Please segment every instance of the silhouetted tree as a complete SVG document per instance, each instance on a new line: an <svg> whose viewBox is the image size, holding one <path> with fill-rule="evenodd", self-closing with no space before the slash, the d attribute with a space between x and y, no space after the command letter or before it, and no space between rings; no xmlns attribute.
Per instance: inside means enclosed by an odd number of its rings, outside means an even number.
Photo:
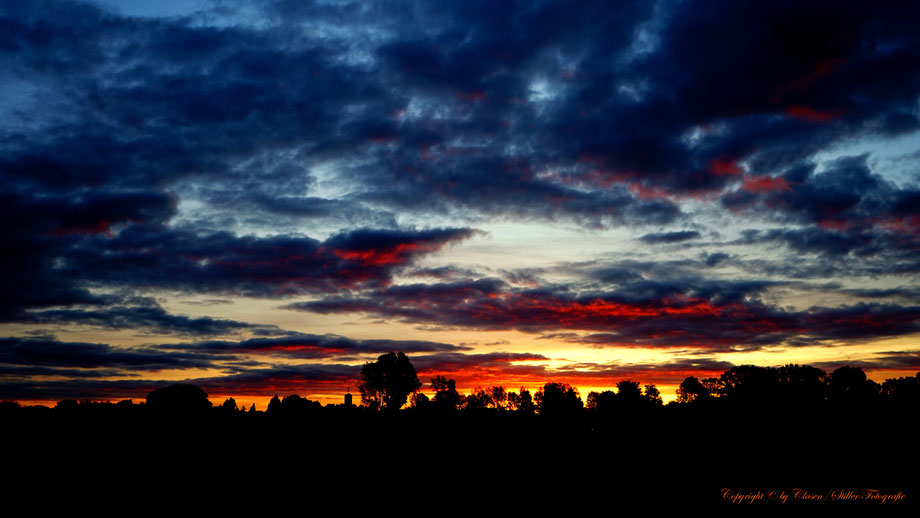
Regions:
<svg viewBox="0 0 920 518"><path fill-rule="evenodd" d="M616 405L616 395L613 391L608 390L601 392L592 392L587 395L586 408L590 411L597 414L607 414L612 412Z"/></svg>
<svg viewBox="0 0 920 518"><path fill-rule="evenodd" d="M429 406L430 402L428 397L424 393L420 392L416 392L411 395L410 401L410 407L416 409L425 409Z"/></svg>
<svg viewBox="0 0 920 518"><path fill-rule="evenodd" d="M656 407L662 406L663 402L660 393L657 388L654 384L644 385L644 396L646 400L651 406Z"/></svg>
<svg viewBox="0 0 920 518"><path fill-rule="evenodd" d="M281 409L281 401L276 393L270 401L266 409L266 414L271 415L276 415L280 413Z"/></svg>
<svg viewBox="0 0 920 518"><path fill-rule="evenodd" d="M616 383L617 393L618 399L621 401L637 401L641 399L642 395L639 382L627 380L623 380Z"/></svg>
<svg viewBox="0 0 920 518"><path fill-rule="evenodd" d="M239 411L236 405L234 398L230 397L225 400L220 406L221 410L225 413L233 414Z"/></svg>
<svg viewBox="0 0 920 518"><path fill-rule="evenodd" d="M436 391L432 401L435 406L440 410L455 411L460 405L462 401L462 397L456 389L456 382L452 379L448 379L439 375L431 379L431 387Z"/></svg>
<svg viewBox="0 0 920 518"><path fill-rule="evenodd" d="M708 399L710 395L710 393L696 377L691 376L684 379L684 380L677 389L677 401L680 403L690 403L697 401Z"/></svg>
<svg viewBox="0 0 920 518"><path fill-rule="evenodd" d="M489 390L493 406L498 409L501 410L505 409L507 400L507 394L503 386L492 386Z"/></svg>
<svg viewBox="0 0 920 518"><path fill-rule="evenodd" d="M920 371L915 377L902 377L894 379L889 379L882 383L880 388L881 395L893 404L903 406L909 408L916 408L920 407Z"/></svg>
<svg viewBox="0 0 920 518"><path fill-rule="evenodd" d="M416 370L404 353L391 352L380 356L377 361L365 363L362 369L362 376L363 382L359 388L362 398L362 403L369 407L377 409L384 408L391 411L397 410L406 404L409 395L421 388L421 383L418 379Z"/></svg>
<svg viewBox="0 0 920 518"><path fill-rule="evenodd" d="M803 407L811 407L822 404L826 400L828 391L827 381L828 377L824 371L808 365L787 364L777 369L777 373L779 384L779 397L787 405L792 404Z"/></svg>
<svg viewBox="0 0 920 518"><path fill-rule="evenodd" d="M837 369L830 374L828 383L829 399L835 402L845 404L867 404L873 401L880 391L880 387L874 381L869 380L861 368L845 366Z"/></svg>
<svg viewBox="0 0 920 518"><path fill-rule="evenodd" d="M471 394L465 397L463 406L464 410L473 411L478 411L487 408L493 404L493 403L490 393L484 390L480 387L476 387L471 393Z"/></svg>
<svg viewBox="0 0 920 518"><path fill-rule="evenodd" d="M530 391L521 386L519 394L519 400L518 404L515 408L515 410L522 414L533 414L537 409Z"/></svg>
<svg viewBox="0 0 920 518"><path fill-rule="evenodd" d="M701 385L704 387L708 394L708 397L713 398L717 398L721 396L720 387L720 378L709 377L711 378L705 378L700 380Z"/></svg>
<svg viewBox="0 0 920 518"><path fill-rule="evenodd" d="M719 377L719 391L721 395L736 401L758 401L763 402L769 399L777 393L779 382L778 370L771 368L767 368L750 365L742 365L727 370Z"/></svg>
<svg viewBox="0 0 920 518"><path fill-rule="evenodd" d="M576 389L567 384L559 382L552 382L547 384L538 391L534 397L537 410L541 415L556 416L570 415L578 413L583 407L583 403Z"/></svg>
<svg viewBox="0 0 920 518"><path fill-rule="evenodd" d="M212 407L212 403L207 398L206 392L197 386L188 384L174 384L167 387L154 390L149 393L146 398L146 408L156 411L163 411L173 413L191 414L206 411Z"/></svg>
<svg viewBox="0 0 920 518"><path fill-rule="evenodd" d="M317 412L322 409L322 405L319 402L310 400L295 394L293 395L285 396L281 401L281 409L286 415L293 416L304 416L311 412Z"/></svg>
<svg viewBox="0 0 920 518"><path fill-rule="evenodd" d="M72 413L76 412L79 408L79 404L76 400L70 399L62 400L57 402L54 408L57 411L63 413Z"/></svg>

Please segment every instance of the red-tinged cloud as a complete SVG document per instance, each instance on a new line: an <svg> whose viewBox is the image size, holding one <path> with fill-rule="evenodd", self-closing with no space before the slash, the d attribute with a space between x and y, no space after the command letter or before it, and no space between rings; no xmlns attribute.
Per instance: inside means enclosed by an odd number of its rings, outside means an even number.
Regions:
<svg viewBox="0 0 920 518"><path fill-rule="evenodd" d="M197 234L186 230L162 230L141 226L129 228L112 237L85 239L63 253L57 271L73 284L89 283L113 286L130 286L277 297L302 293L330 291L389 283L395 271L412 264L420 257L438 250L447 244L469 238L475 232L468 229L437 229L417 231L402 231L361 229L336 235L322 242L306 237L275 236L262 238L250 236L237 237L228 233Z"/></svg>
<svg viewBox="0 0 920 518"><path fill-rule="evenodd" d="M392 247L379 249L373 248L366 250L345 250L333 249L331 253L347 261L356 261L367 267L376 267L398 265L402 265L410 261L413 255L418 255L435 251L444 245L441 243L431 243L427 244L415 243L396 243Z"/></svg>
<svg viewBox="0 0 920 518"><path fill-rule="evenodd" d="M588 341L595 345L709 349L718 350L750 350L779 345L799 346L858 341L881 337L906 335L920 331L920 308L891 305L867 304L837 308L813 308L803 311L790 311L743 298L744 288L730 286L706 296L678 292L656 298L632 299L627 288L619 296L615 293L584 296L534 289L515 289L495 280L424 285L393 286L377 292L366 292L359 298L331 298L289 305L288 308L323 313L364 313L421 323L482 329L515 329L530 332L585 330L598 332ZM716 290L715 286L693 288L700 292ZM635 288L647 289L649 284L638 281Z"/></svg>
<svg viewBox="0 0 920 518"><path fill-rule="evenodd" d="M434 252L448 244L466 239L474 235L476 231L469 229L435 229L415 232L378 230L359 230L333 236L326 241L321 251L327 251L343 260L356 262L366 267L380 267L399 266L409 263L414 257Z"/></svg>
<svg viewBox="0 0 920 518"><path fill-rule="evenodd" d="M841 115L838 111L819 111L806 106L792 106L785 111L787 116L803 120L810 123L826 123Z"/></svg>
<svg viewBox="0 0 920 518"><path fill-rule="evenodd" d="M287 336L275 337L254 338L242 341L206 341L182 344L165 345L159 346L165 350L177 350L216 354L245 354L263 356L274 355L300 359L328 359L370 354L378 354L394 351L399 351L409 354L439 352L452 352L469 350L469 347L452 345L447 343L418 340L354 339L337 335L319 335L290 332Z"/></svg>
<svg viewBox="0 0 920 518"><path fill-rule="evenodd" d="M54 231L54 235L59 236L65 236L69 234L102 234L111 235L111 222L104 219L98 221L81 225L65 226L61 227Z"/></svg>
<svg viewBox="0 0 920 518"><path fill-rule="evenodd" d="M915 231L920 220L920 193L915 189L898 187L870 170L867 155L839 159L828 164L819 173L815 164L800 164L776 176L746 177L741 188L724 194L721 201L724 207L751 217L767 218L779 223L792 223L805 228L784 228L762 233L761 237L784 242L798 251L810 251L840 257L852 252L861 257L876 257L881 261L889 254L899 251L920 250L920 235ZM892 264L897 258L889 258Z"/></svg>
<svg viewBox="0 0 920 518"><path fill-rule="evenodd" d="M757 193L781 190L791 191L791 187L787 179L768 176L744 176L742 188L748 191Z"/></svg>
<svg viewBox="0 0 920 518"><path fill-rule="evenodd" d="M810 108L807 106L792 106L786 110L786 115L801 120L814 123L827 122L839 116L837 112L829 111L821 111Z"/></svg>
<svg viewBox="0 0 920 518"><path fill-rule="evenodd" d="M206 390L210 395L221 396L261 396L298 394L309 398L312 393L324 394L337 393L344 394L350 386L353 392L361 382L360 366L341 364L305 364L292 366L280 366L248 370L234 375L198 379L191 381Z"/></svg>
<svg viewBox="0 0 920 518"><path fill-rule="evenodd" d="M722 158L714 159L710 162L710 171L714 174L720 176L727 176L739 175L743 172L738 164L734 161Z"/></svg>

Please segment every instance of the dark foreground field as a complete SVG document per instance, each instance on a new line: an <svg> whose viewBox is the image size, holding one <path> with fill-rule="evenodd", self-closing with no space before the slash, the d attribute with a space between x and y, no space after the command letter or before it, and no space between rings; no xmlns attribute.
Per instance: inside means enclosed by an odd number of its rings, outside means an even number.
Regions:
<svg viewBox="0 0 920 518"><path fill-rule="evenodd" d="M586 515L592 509L618 510L637 503L646 509L670 505L724 504L725 488L738 495L785 489L791 501L796 488L826 497L833 489L901 491L907 504L916 500L918 453L913 415L886 407L804 409L678 406L601 416L582 413L556 417L495 412L441 414L404 411L388 415L341 407L297 415L268 415L260 413L155 414L137 406L107 411L20 408L3 412L3 442L7 495L41 494L85 504L132 495L155 506L192 497L225 505L294 502L307 508L317 503L345 506L395 506L437 513L436 505L449 509L567 509L571 515Z"/></svg>

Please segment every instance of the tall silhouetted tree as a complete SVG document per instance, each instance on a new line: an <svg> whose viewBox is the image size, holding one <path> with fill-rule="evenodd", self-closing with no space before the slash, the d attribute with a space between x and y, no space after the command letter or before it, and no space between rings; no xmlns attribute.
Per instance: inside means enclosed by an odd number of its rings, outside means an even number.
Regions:
<svg viewBox="0 0 920 518"><path fill-rule="evenodd" d="M623 380L616 383L617 395L618 400L624 403L637 402L642 399L642 394L639 382L627 380Z"/></svg>
<svg viewBox="0 0 920 518"><path fill-rule="evenodd" d="M521 387L519 395L520 397L520 402L517 411L523 414L534 414L536 410L536 406L534 402L533 397L529 391L523 387Z"/></svg>
<svg viewBox="0 0 920 518"><path fill-rule="evenodd" d="M644 396L648 403L653 407L662 406L663 402L659 391L654 384L644 385Z"/></svg>
<svg viewBox="0 0 920 518"><path fill-rule="evenodd" d="M559 382L552 382L547 384L538 391L534 397L537 410L541 415L556 416L570 415L578 413L583 407L583 403L576 389L567 384Z"/></svg>
<svg viewBox="0 0 920 518"><path fill-rule="evenodd" d="M644 408L648 405L648 399L642 393L639 382L628 380L623 380L616 383L617 392L615 402L617 409L624 411L633 411Z"/></svg>
<svg viewBox="0 0 920 518"><path fill-rule="evenodd" d="M270 401L268 405L266 410L266 414L271 415L275 415L280 413L281 407L281 401L276 393Z"/></svg>
<svg viewBox="0 0 920 518"><path fill-rule="evenodd" d="M222 404L221 407L226 410L229 411L235 411L238 409L236 405L235 399L233 397L229 397L231 398L227 398Z"/></svg>
<svg viewBox="0 0 920 518"><path fill-rule="evenodd" d="M377 362L366 362L362 368L362 376L363 382L359 388L364 405L377 409L384 408L391 411L397 410L406 404L409 395L421 388L421 383L418 379L416 370L408 358L404 353L392 352L379 356Z"/></svg>

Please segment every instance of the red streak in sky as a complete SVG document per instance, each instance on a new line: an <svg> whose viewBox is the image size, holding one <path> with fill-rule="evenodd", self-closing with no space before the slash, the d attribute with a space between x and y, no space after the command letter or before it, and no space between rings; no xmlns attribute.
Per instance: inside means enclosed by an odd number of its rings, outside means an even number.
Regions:
<svg viewBox="0 0 920 518"><path fill-rule="evenodd" d="M831 74L838 66L844 63L844 59L837 57L816 61L813 70L804 76L779 87L779 91L784 94L793 91L804 91L816 81Z"/></svg>
<svg viewBox="0 0 920 518"><path fill-rule="evenodd" d="M911 215L913 216L901 217L896 217L885 220L878 224L884 228L903 234L915 234L920 232L920 215Z"/></svg>
<svg viewBox="0 0 920 518"><path fill-rule="evenodd" d="M813 123L822 123L827 122L835 118L839 115L837 112L827 111L818 111L806 106L794 106L787 109L786 114L787 116L796 118Z"/></svg>
<svg viewBox="0 0 920 518"><path fill-rule="evenodd" d="M827 219L818 222L818 224L821 228L831 230L843 230L848 229L851 225L851 223L847 221Z"/></svg>
<svg viewBox="0 0 920 518"><path fill-rule="evenodd" d="M731 160L720 159L713 159L710 163L710 171L714 174L719 176L738 175L742 173L742 171L735 161Z"/></svg>
<svg viewBox="0 0 920 518"><path fill-rule="evenodd" d="M535 311L546 312L550 314L548 318L561 324L568 324L610 318L620 318L633 319L645 317L657 317L667 315L698 315L717 316L721 315L721 309L702 299L694 299L688 300L683 304L675 304L676 301L666 299L661 301L661 305L652 305L642 306L606 301L599 298L586 303L574 302L566 302L555 298L545 299L529 296L518 296L513 298L513 306L512 311L521 311L528 312Z"/></svg>
<svg viewBox="0 0 920 518"><path fill-rule="evenodd" d="M337 249L333 250L333 254L343 259L351 261L359 261L365 266L383 266L404 264L411 254L422 252L430 252L437 248L436 246L413 243L400 243L388 249L350 250L341 250Z"/></svg>
<svg viewBox="0 0 920 518"><path fill-rule="evenodd" d="M63 236L75 234L104 234L110 236L112 235L111 224L108 220L100 220L98 222L75 226L63 227L53 232L53 235L59 236Z"/></svg>
<svg viewBox="0 0 920 518"><path fill-rule="evenodd" d="M750 175L744 177L744 182L742 188L751 192L768 192L782 190L791 191L791 187L785 179L767 176L758 176Z"/></svg>
<svg viewBox="0 0 920 518"><path fill-rule="evenodd" d="M480 90L473 90L475 91L463 92L457 93L457 97L462 100L469 102L476 102L480 101L485 97L485 93Z"/></svg>

